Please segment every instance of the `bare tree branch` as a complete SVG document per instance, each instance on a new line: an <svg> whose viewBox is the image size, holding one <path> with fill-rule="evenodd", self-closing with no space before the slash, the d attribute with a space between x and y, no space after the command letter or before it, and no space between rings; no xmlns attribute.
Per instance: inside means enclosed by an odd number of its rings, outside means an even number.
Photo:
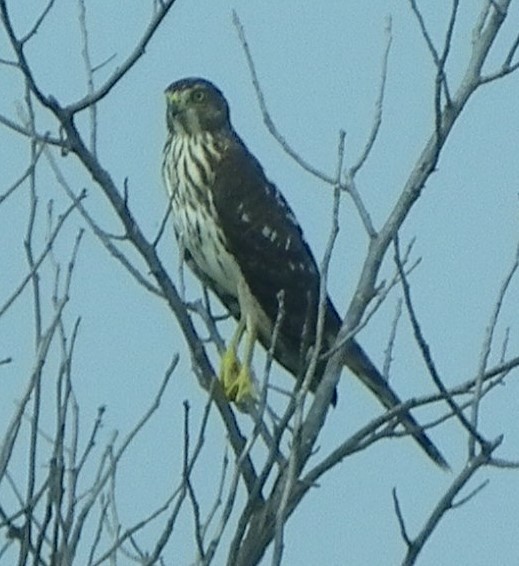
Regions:
<svg viewBox="0 0 519 566"><path fill-rule="evenodd" d="M453 508L454 503L454 499L476 472L480 468L489 463L493 452L502 443L502 437L486 444L484 449L476 457L469 461L465 467L455 479L433 510L427 519L424 525L416 537L407 544L408 548L406 556L402 562L402 566L410 566L416 563L416 559L436 527L447 511Z"/></svg>
<svg viewBox="0 0 519 566"><path fill-rule="evenodd" d="M485 337L483 342L478 372L474 394L474 398L472 407L471 422L472 426L476 429L478 425L480 402L485 372L487 368L488 359L491 351L493 338L494 334L505 296L512 280L516 273L519 266L519 243L516 249L514 261L509 271L506 275L501 285L489 323L487 327ZM469 455L474 456L474 440L469 437Z"/></svg>

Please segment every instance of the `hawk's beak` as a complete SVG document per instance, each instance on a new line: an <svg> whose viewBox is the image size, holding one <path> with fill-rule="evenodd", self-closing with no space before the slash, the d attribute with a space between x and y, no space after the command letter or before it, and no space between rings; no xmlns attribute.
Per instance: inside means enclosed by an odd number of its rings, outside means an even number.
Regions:
<svg viewBox="0 0 519 566"><path fill-rule="evenodd" d="M178 114L181 110L181 98L179 92L170 92L166 91L166 98L169 110L171 111L173 115Z"/></svg>

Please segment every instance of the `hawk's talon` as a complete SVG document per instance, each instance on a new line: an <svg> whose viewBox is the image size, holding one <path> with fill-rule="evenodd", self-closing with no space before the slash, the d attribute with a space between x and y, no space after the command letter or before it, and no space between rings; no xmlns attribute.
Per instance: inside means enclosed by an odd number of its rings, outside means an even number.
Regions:
<svg viewBox="0 0 519 566"><path fill-rule="evenodd" d="M251 401L255 401L257 397L252 377L249 368L243 365L237 377L234 387L236 390L234 401L237 405L243 405Z"/></svg>
<svg viewBox="0 0 519 566"><path fill-rule="evenodd" d="M256 399L256 393L251 373L249 368L241 364L233 348L229 348L222 357L220 373L220 378L225 395L229 401L236 403L239 408Z"/></svg>
<svg viewBox="0 0 519 566"><path fill-rule="evenodd" d="M237 392L234 391L241 369L241 365L234 349L233 348L229 348L222 357L221 361L220 378L225 395L231 401L235 401Z"/></svg>

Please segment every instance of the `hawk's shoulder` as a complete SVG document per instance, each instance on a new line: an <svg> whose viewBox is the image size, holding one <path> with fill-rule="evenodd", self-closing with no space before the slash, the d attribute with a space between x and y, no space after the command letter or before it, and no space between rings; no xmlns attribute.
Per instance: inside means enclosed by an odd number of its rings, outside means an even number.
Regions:
<svg viewBox="0 0 519 566"><path fill-rule="evenodd" d="M246 241L249 255L251 251L250 244L256 253L265 254L264 258L271 261L284 259L289 263L285 266L291 271L306 271L318 273L315 262L311 252L305 240L300 226L290 206L275 184L268 180L262 166L237 135L233 134L215 170L215 177L213 187L213 197L216 209L223 224L222 228L229 239L236 235L236 241L230 242L232 248L239 252L240 242Z"/></svg>

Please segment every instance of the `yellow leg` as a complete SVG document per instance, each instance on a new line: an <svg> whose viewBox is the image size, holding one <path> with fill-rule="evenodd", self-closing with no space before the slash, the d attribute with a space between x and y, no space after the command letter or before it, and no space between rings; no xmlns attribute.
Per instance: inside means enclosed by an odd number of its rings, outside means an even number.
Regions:
<svg viewBox="0 0 519 566"><path fill-rule="evenodd" d="M233 401L239 405L255 398L254 386L250 371L256 335L253 325L243 317L241 318L238 327L226 351L222 357L220 375L225 395L231 401ZM247 338L244 353L244 364L240 364L237 355L238 346L245 329L247 325Z"/></svg>
<svg viewBox="0 0 519 566"><path fill-rule="evenodd" d="M234 401L236 397L235 384L241 368L241 365L237 356L237 349L245 328L245 319L240 319L237 329L227 349L223 355L221 360L220 377L225 394L229 400Z"/></svg>
<svg viewBox="0 0 519 566"><path fill-rule="evenodd" d="M256 336L256 331L252 324L247 324L247 334L244 352L244 362L241 367L235 383L237 389L235 402L239 404L256 398L256 393L254 387L253 379L251 373L253 355Z"/></svg>

